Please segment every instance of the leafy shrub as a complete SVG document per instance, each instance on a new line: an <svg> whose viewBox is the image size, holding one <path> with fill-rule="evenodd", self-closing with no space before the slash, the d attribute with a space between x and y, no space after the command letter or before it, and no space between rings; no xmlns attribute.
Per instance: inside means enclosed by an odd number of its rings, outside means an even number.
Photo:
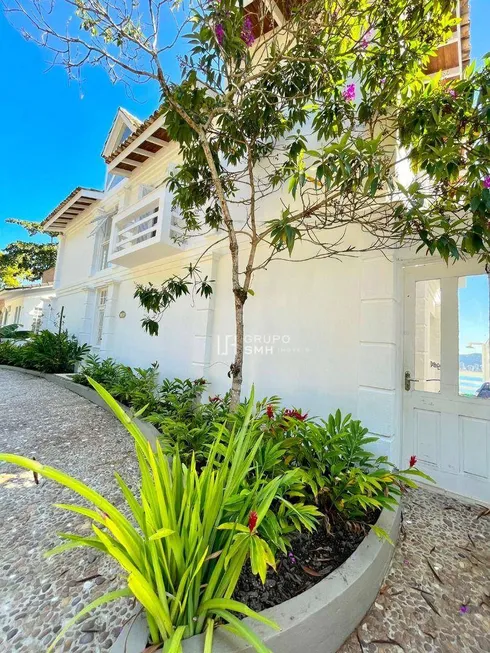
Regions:
<svg viewBox="0 0 490 653"><path fill-rule="evenodd" d="M292 470L296 471L295 481L280 500L276 500L262 526L272 548L285 551L289 544L289 535L298 529L311 528L321 513L328 528L347 522L353 526L363 524L379 509L395 507L404 486L414 486L413 476L431 479L413 467L399 471L384 457L374 457L367 448L379 438L368 436L368 430L349 415L344 416L338 411L327 419L318 421L310 418L298 408L282 408L279 396L271 396L255 403L249 427L257 436L264 435L256 451L253 466L249 471L243 491L248 491L258 477L274 478ZM227 444L228 433L240 428L248 412L249 402L241 403L234 413L229 413L229 397L210 397L208 402L201 404L201 397L206 385L205 379L166 380L158 387L156 364L146 370L127 368L109 359L105 362L93 357L88 359L83 372L101 381L116 398L140 411L144 408L144 418L155 425L161 433L160 444L164 453L171 455L178 451L179 459L187 464L195 460L198 471L205 465L219 430L223 447Z"/></svg>
<svg viewBox="0 0 490 653"><path fill-rule="evenodd" d="M176 380L164 380L160 389L160 400L156 410L147 416L147 420L155 425L162 434L160 441L165 452L171 453L177 448L182 459L186 461L195 456L199 467L206 461L209 448L215 437L216 425L224 424L228 416L228 405L226 401L212 401L202 404L201 397L207 383L204 379L188 380L174 379Z"/></svg>
<svg viewBox="0 0 490 653"><path fill-rule="evenodd" d="M159 406L159 412L163 415L171 416L177 419L184 419L193 415L197 406L200 404L202 394L206 387L207 383L205 379L201 378L194 380L186 379L182 380L177 378L172 380L166 379L162 382L159 392L160 399Z"/></svg>
<svg viewBox="0 0 490 653"><path fill-rule="evenodd" d="M67 487L80 495L92 508L62 504L57 507L81 514L92 521L93 537L65 533L60 536L66 541L46 554L53 555L80 546L92 547L114 558L127 576L127 588L106 594L82 609L60 632L51 648L74 622L95 607L124 596L134 596L145 609L152 643L166 642L165 650L179 651L181 639L206 631L207 651L211 650L215 620L222 620L257 650L265 650L257 637L234 613L247 615L274 627L272 622L231 598L244 564L250 558L252 570L264 580L268 566L275 567L274 556L266 540L260 536L260 529L282 487L294 481L295 471L270 479L257 475L255 482L244 491L248 473L264 435L257 437L256 430L250 427L252 399L248 406L240 429L233 427L227 434L227 444L223 445L220 437L225 427L218 428L218 436L210 449L207 463L198 474L194 460L184 466L177 451L171 460L165 457L159 444L154 454L143 435L109 394L96 382L92 383L133 437L141 475L140 501L117 473L116 478L127 505L131 518L85 484L56 469L14 454L1 454L0 459L36 472Z"/></svg>
<svg viewBox="0 0 490 653"><path fill-rule="evenodd" d="M121 365L114 384L110 385L109 390L114 397L123 403L134 408L136 412L142 411L146 414L155 410L158 405L158 389L159 385L158 370L158 363L154 363L148 368L135 368L134 370L128 366Z"/></svg>
<svg viewBox="0 0 490 653"><path fill-rule="evenodd" d="M72 378L75 382L85 385L89 385L89 378L98 382L117 400L138 412L143 410L145 415L157 410L159 404L159 392L158 363L154 363L148 368L132 368L117 362L111 358L102 360L96 355L91 355L86 358L80 371Z"/></svg>
<svg viewBox="0 0 490 653"><path fill-rule="evenodd" d="M9 325L5 325L0 327L0 339L12 339L19 340L26 339L32 335L32 331L18 329L22 325L14 324Z"/></svg>
<svg viewBox="0 0 490 653"><path fill-rule="evenodd" d="M84 385L89 386L88 376L109 390L117 383L121 373L121 365L111 358L101 360L99 356L95 355L88 355L83 362L81 370L71 378L75 382Z"/></svg>
<svg viewBox="0 0 490 653"><path fill-rule="evenodd" d="M335 525L336 521L363 522L371 511L385 508L394 509L404 487L417 487L412 478L416 476L431 481L430 477L414 467L413 460L408 468L398 471L385 456L376 457L366 448L380 438L368 435L368 429L363 427L359 420L353 420L350 414L344 417L339 410L325 421L318 423L308 419L298 411L281 411L269 403L262 416L269 436L262 441L263 451L257 454L264 473L275 474L291 468L302 469L303 497L307 501L311 498L321 511L329 528Z"/></svg>
<svg viewBox="0 0 490 653"><path fill-rule="evenodd" d="M47 330L43 330L39 334L35 334L30 341L21 347L22 355L23 367L36 370L47 373L69 373L74 371L76 363L81 361L88 353L90 349L87 344L79 345L75 336L70 336L66 330L56 333Z"/></svg>
<svg viewBox="0 0 490 653"><path fill-rule="evenodd" d="M0 342L0 364L12 365L49 373L66 373L73 372L76 363L82 360L89 350L89 345L79 345L74 336L69 336L67 331L55 333L45 330L38 334L34 334L26 344L16 345L11 341Z"/></svg>
<svg viewBox="0 0 490 653"><path fill-rule="evenodd" d="M0 342L0 364L6 365L17 366L22 366L23 361L22 350L22 346L19 346L8 340L6 341Z"/></svg>

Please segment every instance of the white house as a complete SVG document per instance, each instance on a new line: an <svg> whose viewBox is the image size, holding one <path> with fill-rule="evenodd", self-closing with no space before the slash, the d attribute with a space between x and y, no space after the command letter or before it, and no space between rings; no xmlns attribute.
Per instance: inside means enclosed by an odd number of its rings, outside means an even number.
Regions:
<svg viewBox="0 0 490 653"><path fill-rule="evenodd" d="M378 450L405 467L411 454L448 491L490 502L490 402L476 395L488 375L488 283L484 268L473 261L447 266L438 259L418 256L408 249L386 257L378 252L344 260L313 261L296 267L280 261L254 278L255 296L246 302L245 393L254 382L258 397L275 394L312 415L323 416L336 409L352 413L379 437ZM166 311L158 337L151 337L140 327L144 313L133 296L136 282L158 284L196 260L206 244L198 240L179 246L172 238L179 233L178 216L172 215L169 193L162 184L169 168L178 161L177 146L169 141L158 111L142 122L120 109L102 151L107 165L107 182L104 191L78 187L47 216L44 227L61 233L55 280L58 312L63 305L67 328L102 357L111 357L133 366L146 366L157 360L165 377L204 377L211 382L211 394L224 393L229 387L228 371L234 348L234 319L227 249L217 249L205 256L199 267L215 281L212 297L182 298ZM460 74L469 57L467 3L462 3L463 21L454 38L443 47L433 67L442 67L448 77ZM467 346L473 347L476 356L468 358ZM471 371L463 361L477 360ZM470 323L480 320L475 330Z"/></svg>
<svg viewBox="0 0 490 653"><path fill-rule="evenodd" d="M55 292L53 286L53 278L54 268L45 272L40 283L12 288L6 288L0 291L0 326L12 324L20 325L21 329L36 332L44 328L54 328L56 319L55 312Z"/></svg>

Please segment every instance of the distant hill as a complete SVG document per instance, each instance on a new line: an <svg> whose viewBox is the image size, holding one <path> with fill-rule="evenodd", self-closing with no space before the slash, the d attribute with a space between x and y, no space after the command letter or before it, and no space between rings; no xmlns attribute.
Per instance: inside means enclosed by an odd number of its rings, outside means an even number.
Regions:
<svg viewBox="0 0 490 653"><path fill-rule="evenodd" d="M479 353L475 352L470 354L460 354L459 359L459 364L464 363L465 366L471 365L475 365L482 366L482 356L481 352Z"/></svg>

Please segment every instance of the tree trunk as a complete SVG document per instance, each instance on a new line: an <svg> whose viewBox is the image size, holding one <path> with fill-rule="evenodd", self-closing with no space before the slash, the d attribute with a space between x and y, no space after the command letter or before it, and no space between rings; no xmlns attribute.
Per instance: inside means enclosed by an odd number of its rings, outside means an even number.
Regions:
<svg viewBox="0 0 490 653"><path fill-rule="evenodd" d="M236 345L234 362L231 364L229 374L232 378L230 405L230 411L234 412L237 408L240 402L242 384L243 380L244 341L244 301L239 291L234 291L235 297L235 327Z"/></svg>

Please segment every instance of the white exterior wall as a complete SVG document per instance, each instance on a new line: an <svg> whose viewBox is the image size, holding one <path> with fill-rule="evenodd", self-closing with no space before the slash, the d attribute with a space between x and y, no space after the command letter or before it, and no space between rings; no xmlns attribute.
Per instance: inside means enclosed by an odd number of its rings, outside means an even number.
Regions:
<svg viewBox="0 0 490 653"><path fill-rule="evenodd" d="M278 394L286 405L298 407L312 416L324 417L338 408L361 419L370 431L382 437L378 449L398 462L401 396L400 329L401 299L396 265L379 254L372 256L300 263L274 262L264 271L257 272L252 285L255 295L248 298L245 307L246 350L244 368L244 395L248 394L254 382L257 397ZM140 327L144 312L133 297L136 282L159 284L173 274L182 274L183 268L196 258L198 250L188 249L180 254L131 268L117 266L92 274L94 258L93 218L118 202L119 210L137 202L139 184L158 184L166 175L168 164L175 161L175 148L155 157L109 193L108 198L77 218L63 237L56 273L57 311L64 307L65 327L82 341L94 345L97 290L108 288L102 342L94 351L102 357L112 357L131 366L145 367L158 360L162 377L205 377L211 382L210 394L224 394L231 385L227 375L233 356L234 315L227 247L206 256L199 266L202 273L215 281L213 294L209 299L182 297L163 316L158 337L151 337Z"/></svg>
<svg viewBox="0 0 490 653"><path fill-rule="evenodd" d="M12 324L16 323L20 324L22 329L27 330L31 329L38 310L42 312L42 319L41 328L53 328L52 321L54 316L53 313L55 301L55 296L52 288L40 288L38 289L19 289L4 291L0 294L5 303L2 309L2 317L0 324L4 325L4 319L5 311L8 311L8 317L7 324ZM16 309L20 306L20 316L18 321L15 320Z"/></svg>

